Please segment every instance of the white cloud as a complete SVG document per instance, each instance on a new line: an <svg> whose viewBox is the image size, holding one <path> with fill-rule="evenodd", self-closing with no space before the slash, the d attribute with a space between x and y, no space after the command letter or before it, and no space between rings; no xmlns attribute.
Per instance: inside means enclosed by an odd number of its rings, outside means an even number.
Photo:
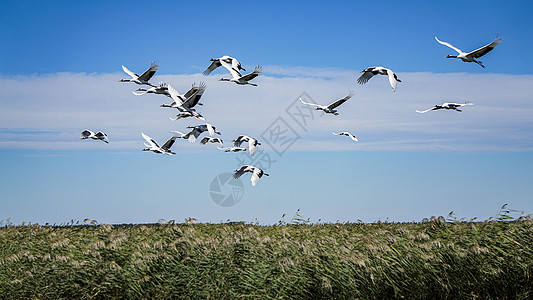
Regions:
<svg viewBox="0 0 533 300"><path fill-rule="evenodd" d="M264 74L255 79L258 87L240 86L227 82L218 82L219 78L229 76L220 70L208 77L199 74L185 75L155 75L154 82L163 81L171 84L181 92L185 92L193 82L205 81L208 86L198 110L223 133L223 138L227 143L241 133L259 137L278 117L282 117L300 137L288 151L440 151L533 151L533 93L530 88L533 84L533 75L479 74L455 73L451 74L417 73L397 73L401 80L395 93L391 89L385 76L376 76L364 86L356 84L358 71L267 66ZM171 100L161 95L134 96L131 92L139 87L135 84L117 82L128 75L119 72L111 74L64 73L24 76L0 77L2 92L2 117L0 121L0 148L31 149L139 149L143 147L140 132L144 132L162 143L170 136L169 130L184 131L186 126L202 123L192 119L168 120L178 112L158 106ZM315 114L316 118L301 128L285 111L304 91L318 103L326 104L346 95L350 91L354 91L355 96L339 108L339 116ZM414 110L428 108L446 101L473 102L474 106L466 107L463 112L439 111L418 114ZM92 141L79 141L79 134L83 129L102 130L109 135L110 145ZM331 131L346 131L354 133L361 142L355 143L344 137L332 136ZM180 141L178 147L185 151L196 151L200 145ZM215 151L214 147L206 146L204 151Z"/></svg>

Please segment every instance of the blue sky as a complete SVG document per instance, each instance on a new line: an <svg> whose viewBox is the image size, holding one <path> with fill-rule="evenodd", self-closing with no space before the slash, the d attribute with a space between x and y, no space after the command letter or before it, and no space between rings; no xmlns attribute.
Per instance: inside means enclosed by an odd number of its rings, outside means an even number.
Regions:
<svg viewBox="0 0 533 300"><path fill-rule="evenodd" d="M52 223L89 218L108 223L156 222L159 218L181 220L193 216L204 222L257 221L265 224L277 222L285 212L290 217L298 209L313 221L374 221L379 220L410 221L454 211L459 217L493 217L504 202L515 209L533 212L533 91L533 63L524 53L533 46L533 4L528 2L470 1L423 2L369 1L234 3L223 5L218 2L176 3L172 1L144 2L130 1L73 3L66 1L1 1L0 6L0 78L1 94L0 143L1 181L0 220ZM135 96L131 92L138 86L117 81L128 76L120 68L121 64L140 74L155 60L161 66L152 81L166 81L183 93L195 82L204 81L208 85L200 110L221 132L226 144L241 133L254 136L263 143L255 157L271 176L263 178L256 187L250 187L249 176L243 176L244 194L236 206L220 207L210 198L210 184L216 176L239 168L239 159L251 161L246 154L222 153L212 145L202 146L179 140L174 147L175 157L142 152L141 130L161 143L170 137L169 130L185 131L185 126L201 124L190 119L170 121L174 113L158 106L168 100L156 95ZM241 86L217 81L227 73L219 69L207 77L200 74L212 58L227 54L238 58L249 71L261 64L266 71L255 80L259 87ZM308 112L305 122L293 114L300 95L325 105L352 91L356 95L339 109L339 117ZM498 33L504 41L482 59L487 68L445 57L454 51L435 42L434 35L468 52L491 42ZM402 81L394 94L385 77L375 77L365 87L355 83L360 69L381 65L393 69ZM475 103L462 112L438 111L420 115L414 111L448 101ZM275 145L268 131L281 123L290 127L294 144ZM79 140L79 133L86 128L108 132L110 144ZM357 144L330 133L347 130L354 133L360 140Z"/></svg>

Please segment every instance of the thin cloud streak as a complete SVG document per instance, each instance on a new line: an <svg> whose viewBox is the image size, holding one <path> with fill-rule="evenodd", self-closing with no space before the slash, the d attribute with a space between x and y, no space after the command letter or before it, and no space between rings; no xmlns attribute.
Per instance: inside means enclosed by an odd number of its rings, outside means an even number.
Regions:
<svg viewBox="0 0 533 300"><path fill-rule="evenodd" d="M445 73L396 73L401 80L395 93L391 89L385 76L376 76L363 86L357 84L358 71L298 67L266 66L265 73L253 80L260 86L238 86L232 83L217 81L229 75L218 70L208 77L199 74L183 75L155 75L152 81L169 83L181 93L186 92L194 82L206 81L208 87L201 101L204 105L196 108L222 133L222 138L227 143L242 133L257 137L280 116L302 137L287 151L531 151L533 147L533 94L529 87L533 85L533 75ZM171 130L186 131L186 126L202 124L201 120L187 119L172 121L168 119L178 114L177 110L159 107L160 104L172 102L170 98L158 95L135 96L131 93L139 85L117 82L126 75L120 72L107 74L63 73L23 76L0 77L0 84L4 87L2 100L3 112L0 121L0 149L64 149L68 150L121 149L139 149L143 147L140 132L145 132L158 141L168 139ZM285 111L305 92L317 103L327 104L345 95L354 91L354 97L339 107L339 116L325 115L317 110L304 129L298 126ZM448 101L459 102L472 101L473 106L465 107L461 113L453 111L433 111L419 115L415 110L428 108ZM110 140L109 146L93 141L79 141L79 133L85 129L107 132ZM332 135L331 131L351 131L361 140L353 145ZM175 145L185 152L195 151L200 147L214 150L184 141Z"/></svg>

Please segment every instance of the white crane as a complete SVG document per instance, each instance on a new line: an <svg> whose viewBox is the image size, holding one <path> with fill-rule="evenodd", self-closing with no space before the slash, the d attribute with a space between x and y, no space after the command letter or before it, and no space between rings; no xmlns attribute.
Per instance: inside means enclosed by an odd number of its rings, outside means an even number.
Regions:
<svg viewBox="0 0 533 300"><path fill-rule="evenodd" d="M397 82L401 82L402 81L398 79L396 75L392 70L385 68L381 66L376 66L378 67L371 67L364 70L359 73L363 73L362 74L357 80L358 83L362 85L366 84L372 77L379 74L380 75L388 75L389 81L390 84L393 90L394 93L395 91L397 86Z"/></svg>
<svg viewBox="0 0 533 300"><path fill-rule="evenodd" d="M331 133L334 135L342 135L350 137L353 141L358 142L358 139L352 134L346 131L344 132L337 133L333 132Z"/></svg>
<svg viewBox="0 0 533 300"><path fill-rule="evenodd" d="M219 67L222 66L222 61L223 61L228 64L231 65L232 69L233 69L238 72L241 70L246 71L243 67L242 69L241 63L236 59L232 57L226 55L219 58L214 58L210 59L211 63L203 72L203 74L207 76L208 75L214 70Z"/></svg>
<svg viewBox="0 0 533 300"><path fill-rule="evenodd" d="M108 138L106 134L104 132L100 131L96 133L93 132L89 130L84 130L81 134L81 138L82 140L90 138L94 140L100 140L106 143L108 143Z"/></svg>
<svg viewBox="0 0 533 300"><path fill-rule="evenodd" d="M312 103L304 102L300 97L299 100L300 102L306 105L316 107L316 110L321 110L325 112L326 113L330 113L336 115L338 115L337 110L334 109L339 106L348 100L354 95L351 91L348 95L340 99L339 99L332 103L328 105L321 105Z"/></svg>
<svg viewBox="0 0 533 300"><path fill-rule="evenodd" d="M242 75L229 64L224 61L220 61L222 65L223 66L231 72L232 78L230 79L222 78L218 81L228 81L233 82L239 85L248 85L257 86L257 84L252 83L248 82L253 79L263 72L261 66L256 66L253 72L245 75Z"/></svg>
<svg viewBox="0 0 533 300"><path fill-rule="evenodd" d="M176 154L170 150L175 141L178 136L175 134L160 147L152 138L141 132L142 137L150 144L143 144L148 148L146 148L141 151L151 151L156 153L160 153L170 155Z"/></svg>
<svg viewBox="0 0 533 300"><path fill-rule="evenodd" d="M234 173L233 177L236 179L240 178L243 174L247 172L252 172L251 181L252 186L255 186L263 175L268 176L270 175L266 173L265 173L259 168L252 165L244 165L239 169L235 170Z"/></svg>
<svg viewBox="0 0 533 300"><path fill-rule="evenodd" d="M473 103L465 102L464 104L458 103L449 103L447 102L440 105L436 105L433 107L429 109L421 111L420 110L416 110L416 112L421 113L425 113L429 111L436 110L444 109L449 110L454 110L459 112L463 111L458 108L468 105L473 105Z"/></svg>
<svg viewBox="0 0 533 300"><path fill-rule="evenodd" d="M212 143L220 143L221 146L223 146L223 140L217 137L204 137L200 142L200 144L204 145L209 142Z"/></svg>
<svg viewBox="0 0 533 300"><path fill-rule="evenodd" d="M220 150L223 150L225 152L237 152L244 151L248 150L246 148L234 146L235 147L216 147Z"/></svg>
<svg viewBox="0 0 533 300"><path fill-rule="evenodd" d="M501 36L496 36L496 38L490 43L476 50L466 53L455 47L449 43L441 41L435 36L436 41L441 44L449 47L459 53L455 56L451 55L447 55L446 58L455 58L460 59L464 62L474 62L481 66L481 67L485 68L481 61L476 60L476 58L480 58L489 52L497 46L502 40Z"/></svg>
<svg viewBox="0 0 533 300"><path fill-rule="evenodd" d="M236 147L240 147L241 146L243 142L248 142L248 146L249 152L252 157L255 152L256 146L260 145L262 144L258 142L257 139L244 135L240 135L235 139L231 141L234 142L234 146Z"/></svg>
<svg viewBox="0 0 533 300"><path fill-rule="evenodd" d="M153 76L157 70L159 66L154 62L152 62L150 68L148 69L143 73L139 76L139 75L131 71L123 65L122 66L123 71L132 77L130 78L132 79L122 79L118 82L133 82L140 85L148 85L154 87L156 87L149 82L149 81Z"/></svg>
<svg viewBox="0 0 533 300"><path fill-rule="evenodd" d="M197 105L201 105L199 101L204 92L206 88L206 84L201 81L199 85L193 84L192 88L188 92L183 95L179 94L171 85L168 85L168 91L170 95L174 102L170 104L162 104L161 107L166 107L175 108L179 110L182 114L178 114L176 118L170 120L176 120L178 119L192 116L202 120L205 120L193 107Z"/></svg>
<svg viewBox="0 0 533 300"><path fill-rule="evenodd" d="M193 129L188 133L184 134L179 132L176 132L182 134L182 138L187 139L188 139L190 143L194 143L199 136L204 132L208 132L210 137L213 137L214 133L220 135L221 133L216 131L215 127L208 123L204 124L195 126L189 126L185 127L188 128Z"/></svg>
<svg viewBox="0 0 533 300"><path fill-rule="evenodd" d="M143 95L149 93L157 94L161 94L167 96L167 97L171 97L168 91L168 87L166 83L160 82L159 81L159 86L151 87L148 89L139 88L135 91L132 91L133 94L138 96Z"/></svg>

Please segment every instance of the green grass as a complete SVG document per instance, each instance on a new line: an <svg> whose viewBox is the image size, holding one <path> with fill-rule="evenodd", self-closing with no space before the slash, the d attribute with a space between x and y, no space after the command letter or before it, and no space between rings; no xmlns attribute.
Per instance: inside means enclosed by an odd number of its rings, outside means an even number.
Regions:
<svg viewBox="0 0 533 300"><path fill-rule="evenodd" d="M191 299L380 299L404 298L415 299L533 299L533 222L528 218L513 221L457 222L442 223L439 219L424 223L324 224L281 224L273 226L261 226L249 224L175 224L51 226L30 225L24 226L5 226L0 229L0 299L90 299L97 298L162 299L178 298Z"/></svg>

